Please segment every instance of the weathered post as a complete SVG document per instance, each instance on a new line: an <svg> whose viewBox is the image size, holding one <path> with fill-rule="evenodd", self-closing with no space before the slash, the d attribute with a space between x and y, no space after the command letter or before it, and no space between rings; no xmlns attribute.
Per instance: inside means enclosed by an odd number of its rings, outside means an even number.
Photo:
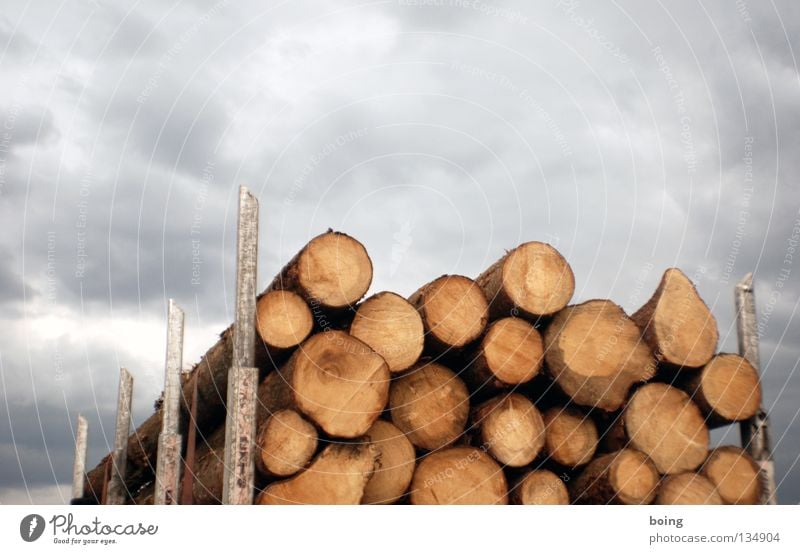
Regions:
<svg viewBox="0 0 800 554"><path fill-rule="evenodd" d="M740 429L742 445L760 466L764 481L762 504L776 504L777 500L776 495L774 465L771 449L768 416L762 405L756 415L740 424ZM739 353L743 357L747 359L754 368L760 371L759 348L759 335L757 326L752 273L748 273L735 287L735 300L737 315L737 329Z"/></svg>
<svg viewBox="0 0 800 554"><path fill-rule="evenodd" d="M114 447L111 462L111 468L106 497L106 504L125 504L127 493L125 482L125 478L127 462L127 447L130 428L133 378L125 368L120 368L120 374Z"/></svg>
<svg viewBox="0 0 800 554"><path fill-rule="evenodd" d="M255 329L258 239L258 201L243 185L239 193L239 209L237 239L237 260L236 305L233 341L233 364L229 372L227 395L227 408L224 465L223 504L252 504L254 489L254 469L256 397L258 382L258 371L255 366Z"/></svg>
<svg viewBox="0 0 800 554"><path fill-rule="evenodd" d="M179 490L182 437L179 433L179 416L181 387L180 378L182 367L184 328L184 313L171 298L168 307L167 347L166 352L164 401L162 411L162 427L158 443L154 505L177 504Z"/></svg>
<svg viewBox="0 0 800 554"><path fill-rule="evenodd" d="M81 414L78 417L75 441L75 451L73 467L73 474L71 498L74 500L82 498L84 494L85 468L87 449L87 442L88 424L86 419Z"/></svg>

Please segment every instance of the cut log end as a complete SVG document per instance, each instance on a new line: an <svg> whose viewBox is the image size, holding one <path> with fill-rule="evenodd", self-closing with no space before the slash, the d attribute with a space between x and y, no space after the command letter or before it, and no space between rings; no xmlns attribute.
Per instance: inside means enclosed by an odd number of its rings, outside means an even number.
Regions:
<svg viewBox="0 0 800 554"><path fill-rule="evenodd" d="M420 311L428 338L428 343L436 350L460 349L478 339L483 332L488 321L488 304L482 290L469 278L457 275L445 275L424 286L411 296L408 300Z"/></svg>
<svg viewBox="0 0 800 554"><path fill-rule="evenodd" d="M411 485L410 499L412 504L439 504L443 505L456 504L468 505L507 504L507 482L501 467L480 449L468 447L458 447L431 453L418 464Z"/></svg>
<svg viewBox="0 0 800 554"><path fill-rule="evenodd" d="M661 505L719 505L723 502L714 485L710 480L703 476L692 472L686 472L668 476L662 481L655 503Z"/></svg>
<svg viewBox="0 0 800 554"><path fill-rule="evenodd" d="M391 423L381 420L377 420L367 433L366 438L373 446L377 452L375 470L366 486L362 500L362 504L391 504L402 498L409 486L414 472L416 460L414 447L401 431Z"/></svg>
<svg viewBox="0 0 800 554"><path fill-rule="evenodd" d="M314 335L300 346L282 372L287 373L286 380L291 389L294 405L328 434L340 438L355 438L364 435L381 413L387 402L390 376L386 362L363 342L341 331L331 331Z"/></svg>
<svg viewBox="0 0 800 554"><path fill-rule="evenodd" d="M760 504L763 488L759 467L749 454L740 448L732 446L723 446L712 450L702 468L701 473L712 482L723 501L727 504Z"/></svg>
<svg viewBox="0 0 800 554"><path fill-rule="evenodd" d="M555 407L546 411L544 415L546 434L546 451L550 459L563 466L570 467L577 467L589 463L593 457L598 445L598 433L596 425L592 419L579 411L569 408Z"/></svg>
<svg viewBox="0 0 800 554"><path fill-rule="evenodd" d="M633 449L623 449L594 459L572 484L572 498L578 503L603 504L650 504L655 498L659 483L659 476L656 467L645 454Z"/></svg>
<svg viewBox="0 0 800 554"><path fill-rule="evenodd" d="M481 365L480 372L483 377L495 380L504 385L516 385L528 382L538 374L542 365L544 357L544 346L542 338L538 331L530 324L520 318L511 317L498 320L491 325L481 341L480 352L473 365Z"/></svg>
<svg viewBox="0 0 800 554"><path fill-rule="evenodd" d="M403 431L414 445L424 449L433 450L448 445L460 437L464 430L469 416L469 394L463 381L449 369L437 363L429 363L416 367L392 383L389 404L392 422Z"/></svg>
<svg viewBox="0 0 800 554"><path fill-rule="evenodd" d="M369 444L332 444L325 448L308 468L291 479L274 483L266 487L258 496L255 503L263 505L296 504L360 504L365 488L375 467L375 452Z"/></svg>
<svg viewBox="0 0 800 554"><path fill-rule="evenodd" d="M531 401L519 394L513 393L489 400L474 410L473 419L475 425L480 428L481 445L499 462L505 466L514 467L522 467L532 462L540 452L545 443L545 426L541 414Z"/></svg>
<svg viewBox="0 0 800 554"><path fill-rule="evenodd" d="M263 475L285 478L293 475L306 466L313 456L317 446L318 435L313 425L296 412L292 410L280 410L271 415L261 426L257 435L256 460L256 466Z"/></svg>
<svg viewBox="0 0 800 554"><path fill-rule="evenodd" d="M662 475L695 470L706 458L709 440L709 435L705 420L698 407L683 391L662 383L650 383L639 388L633 395L623 415L625 430L632 446L649 455Z"/></svg>
<svg viewBox="0 0 800 554"><path fill-rule="evenodd" d="M568 490L561 478L551 471L545 470L535 470L529 472L522 477L511 492L512 503L524 505L566 505L570 503Z"/></svg>
<svg viewBox="0 0 800 554"><path fill-rule="evenodd" d="M622 406L632 385L654 377L656 366L655 360L648 346L641 341L640 330L618 305L606 300L592 300L581 304L568 307L557 314L545 332L545 349L548 368L559 387L579 405L600 408L607 411L614 411Z"/></svg>
<svg viewBox="0 0 800 554"><path fill-rule="evenodd" d="M694 368L703 366L709 361L715 352L718 340L718 332L716 320L698 294L696 289L687 276L678 269L673 268L666 270L658 287L652 298L632 316L643 331L645 339L654 351L659 360L669 365Z"/></svg>
<svg viewBox="0 0 800 554"><path fill-rule="evenodd" d="M424 326L418 311L406 300L396 294L389 292L381 292L371 297L360 304L350 328L350 333L368 345L385 359L391 372L396 373L406 370L418 361L424 346Z"/></svg>
<svg viewBox="0 0 800 554"><path fill-rule="evenodd" d="M296 286L306 299L328 309L340 309L352 306L362 298L371 284L373 271L372 263L363 245L351 237L342 233L328 232L312 239L300 253L285 275L280 276L292 287ZM286 288L280 285L275 288Z"/></svg>
<svg viewBox="0 0 800 554"><path fill-rule="evenodd" d="M491 304L491 313L493 319L519 314L534 319L551 315L565 307L574 293L575 282L573 273L569 265L557 250L548 244L537 242L528 242L519 246L507 254L478 277L477 281L484 291Z"/></svg>
<svg viewBox="0 0 800 554"><path fill-rule="evenodd" d="M749 419L757 413L761 404L761 389L758 372L745 358L734 354L719 354L713 358L697 375L690 379L688 389L700 406L717 423L724 423Z"/></svg>
<svg viewBox="0 0 800 554"><path fill-rule="evenodd" d="M271 351L280 351L295 347L305 340L311 332L313 327L313 317L310 309L302 297L290 291L274 290L268 292L259 298L256 308L257 330L260 337L267 349Z"/></svg>

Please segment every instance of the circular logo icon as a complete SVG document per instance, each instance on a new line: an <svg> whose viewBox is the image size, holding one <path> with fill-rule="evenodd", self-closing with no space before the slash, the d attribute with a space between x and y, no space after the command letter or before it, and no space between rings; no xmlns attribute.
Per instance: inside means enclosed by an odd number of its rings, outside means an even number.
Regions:
<svg viewBox="0 0 800 554"><path fill-rule="evenodd" d="M20 527L20 534L22 539L26 542L33 542L40 538L45 529L45 520L40 514L31 514L26 516L21 520Z"/></svg>

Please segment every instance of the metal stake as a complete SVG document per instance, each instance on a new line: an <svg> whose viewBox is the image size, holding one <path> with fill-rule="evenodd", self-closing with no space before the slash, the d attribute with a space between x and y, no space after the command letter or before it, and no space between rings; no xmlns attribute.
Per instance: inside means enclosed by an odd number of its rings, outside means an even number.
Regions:
<svg viewBox="0 0 800 554"><path fill-rule="evenodd" d="M743 448L752 456L759 465L763 476L764 488L762 500L762 504L777 504L774 464L771 449L768 416L762 405L756 415L740 424L740 431ZM760 372L759 343L753 285L752 280L752 273L748 273L736 286L735 293L735 300L737 315L737 328L739 352L741 356L748 360L756 370Z"/></svg>
<svg viewBox="0 0 800 554"><path fill-rule="evenodd" d="M179 419L184 328L184 311L170 298L168 310L167 349L166 353L164 401L162 408L162 427L158 444L154 501L156 505L177 503L180 483L180 458L182 438L179 432Z"/></svg>
<svg viewBox="0 0 800 554"><path fill-rule="evenodd" d="M258 202L243 185L239 194L239 213L237 239L237 266L236 309L233 342L233 366L229 369L228 381L223 493L223 504L252 504L254 491L254 452L258 371L255 367L255 328L258 242Z"/></svg>
<svg viewBox="0 0 800 554"><path fill-rule="evenodd" d="M126 493L125 478L127 462L127 449L130 426L133 383L133 378L125 368L121 368L120 373L115 438L114 449L112 453L112 464L106 499L106 504L124 504L126 499Z"/></svg>
<svg viewBox="0 0 800 554"><path fill-rule="evenodd" d="M81 499L84 495L85 467L87 448L87 439L88 425L87 421L83 416L79 415L77 425L73 471L72 491L71 495L72 499Z"/></svg>

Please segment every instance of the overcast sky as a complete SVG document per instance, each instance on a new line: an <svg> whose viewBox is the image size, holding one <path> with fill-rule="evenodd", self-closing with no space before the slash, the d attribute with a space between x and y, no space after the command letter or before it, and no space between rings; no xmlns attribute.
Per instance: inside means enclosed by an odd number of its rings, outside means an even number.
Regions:
<svg viewBox="0 0 800 554"><path fill-rule="evenodd" d="M544 240L558 247L576 271L575 301L608 296L631 313L649 298L665 268L678 265L694 280L719 321L722 351L736 351L733 287L746 272L754 271L762 337L761 354L765 404L770 410L781 502L800 503L798 400L800 255L793 250L800 234L800 78L795 55L800 35L800 4L795 1L560 1L438 0L234 2L137 2L129 11L112 1L31 2L3 1L0 14L0 288L0 502L67 502L74 426L79 412L90 420L90 467L111 447L119 366L128 367L135 378L134 423L147 418L163 384L166 299L173 297L187 310L185 364L191 366L232 319L235 214L238 184L247 184L261 200L260 282L264 285L307 239L331 227L354 235L368 247L376 269L372 292L389 288L405 295L444 272L475 276L504 252L525 240ZM738 430L731 428L717 440L738 442Z"/></svg>

